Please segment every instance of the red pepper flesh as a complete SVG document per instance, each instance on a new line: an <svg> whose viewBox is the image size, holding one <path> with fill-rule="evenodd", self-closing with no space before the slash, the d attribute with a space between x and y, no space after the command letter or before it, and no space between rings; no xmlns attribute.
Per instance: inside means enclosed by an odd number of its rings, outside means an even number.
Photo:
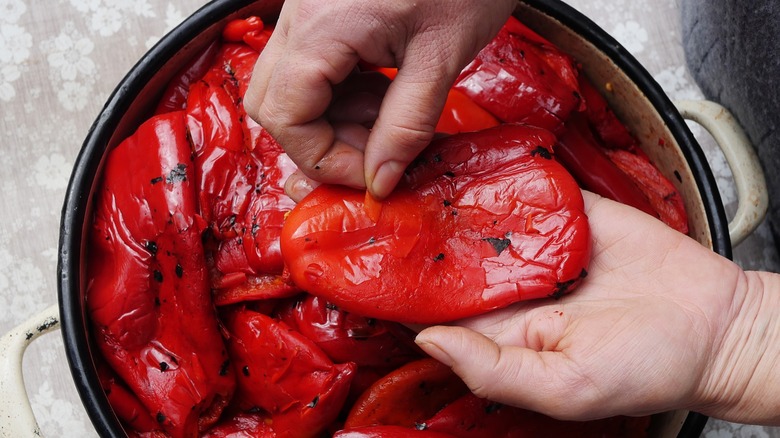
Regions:
<svg viewBox="0 0 780 438"><path fill-rule="evenodd" d="M583 278L590 256L590 237L580 189L565 169L552 158L553 133L525 125L503 125L489 130L459 134L436 140L409 169L396 190L383 202L378 221L369 217L364 208L364 192L330 185L320 186L298 204L286 220L281 239L282 253L297 286L356 314L400 322L438 323L473 315L523 300L565 294Z"/></svg>

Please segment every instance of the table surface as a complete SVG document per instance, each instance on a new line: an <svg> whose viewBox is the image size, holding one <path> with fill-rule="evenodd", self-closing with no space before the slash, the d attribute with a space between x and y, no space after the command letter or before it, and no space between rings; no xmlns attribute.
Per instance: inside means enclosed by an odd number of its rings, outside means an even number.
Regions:
<svg viewBox="0 0 780 438"><path fill-rule="evenodd" d="M71 169L86 133L114 87L141 55L166 33L204 3L196 0L163 1L159 0L50 0L42 3L23 0L0 0L0 193L0 322L0 334L56 301L56 271L58 232L61 208ZM702 99L702 94L687 71L682 50L678 0L639 2L631 0L572 0L568 3L589 17L624 45L647 69L672 99ZM25 358L25 383L44 436L88 437L96 435L77 395L67 365L59 333L46 335L32 345ZM766 222L734 252L734 258L743 268L780 271L780 263ZM729 215L735 210L736 192L728 166L711 139L697 126L691 126L709 160ZM740 425L710 419L705 430L705 437L751 436L760 437L780 437L780 428Z"/></svg>

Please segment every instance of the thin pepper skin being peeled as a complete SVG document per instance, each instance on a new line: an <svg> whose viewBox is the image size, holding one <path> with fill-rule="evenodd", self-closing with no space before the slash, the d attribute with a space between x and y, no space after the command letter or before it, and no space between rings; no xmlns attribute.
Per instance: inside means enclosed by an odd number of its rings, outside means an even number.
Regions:
<svg viewBox="0 0 780 438"><path fill-rule="evenodd" d="M183 112L177 111L156 116L142 124L135 133L109 153L104 170L103 184L96 195L95 209L88 268L87 305L93 324L96 343L106 360L164 430L174 437L191 437L215 423L234 391L235 378L228 364L227 351L219 331L209 285L201 236L204 225L195 214L196 202L193 168Z"/></svg>
<svg viewBox="0 0 780 438"><path fill-rule="evenodd" d="M557 297L567 292L585 276L590 254L590 236L580 188L566 170L553 157L554 135L546 130L524 125L507 124L495 128L450 136L434 141L408 169L397 189L373 212L366 211L364 192L326 184L316 189L292 210L281 233L282 253L294 282L302 289L360 315L403 322L438 323L483 313L518 301L549 296Z"/></svg>

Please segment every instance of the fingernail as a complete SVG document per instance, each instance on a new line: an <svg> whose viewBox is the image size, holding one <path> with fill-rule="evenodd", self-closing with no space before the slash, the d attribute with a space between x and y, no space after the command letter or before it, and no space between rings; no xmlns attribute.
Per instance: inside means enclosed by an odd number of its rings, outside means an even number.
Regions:
<svg viewBox="0 0 780 438"><path fill-rule="evenodd" d="M447 353L426 334L422 331L415 339L415 343L429 355L445 365L452 366L453 360L449 354Z"/></svg>
<svg viewBox="0 0 780 438"><path fill-rule="evenodd" d="M374 175L373 179L370 183L370 190L372 195L379 199L384 199L390 194L397 184L401 177L406 167L404 163L392 160L383 163L378 169Z"/></svg>
<svg viewBox="0 0 780 438"><path fill-rule="evenodd" d="M285 191L290 198L297 203L310 193L315 188L320 184L299 173L292 173L285 183Z"/></svg>

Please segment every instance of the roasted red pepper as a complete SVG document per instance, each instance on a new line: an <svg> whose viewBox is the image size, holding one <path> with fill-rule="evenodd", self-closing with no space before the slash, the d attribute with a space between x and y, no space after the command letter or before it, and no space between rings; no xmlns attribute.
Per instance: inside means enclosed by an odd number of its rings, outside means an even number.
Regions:
<svg viewBox="0 0 780 438"><path fill-rule="evenodd" d="M637 147L637 142L618 118L611 109L605 99L594 86L583 74L579 74L579 87L581 95L585 103L585 112L589 125L600 141L602 145L608 148L615 149L635 150Z"/></svg>
<svg viewBox="0 0 780 438"><path fill-rule="evenodd" d="M135 133L108 154L102 184L97 194L88 267L87 301L97 344L107 361L161 426L173 437L193 436L215 422L232 395L235 382L223 341L219 333L209 285L201 236L204 226L196 215L195 180L183 111L156 116L142 124Z"/></svg>
<svg viewBox="0 0 780 438"><path fill-rule="evenodd" d="M556 147L556 157L579 182L586 189L608 198L636 208L657 218L659 216L637 185L609 159L592 134L585 118L579 114L567 121L566 125L558 131L558 143Z"/></svg>
<svg viewBox="0 0 780 438"><path fill-rule="evenodd" d="M243 42L258 52L263 50L273 30L273 26L265 24L258 16L251 16L245 19L238 19L230 21L225 27L222 34L224 40L231 42Z"/></svg>
<svg viewBox="0 0 780 438"><path fill-rule="evenodd" d="M420 357L424 354L414 344L415 333L398 323L363 317L343 310L321 298L308 295L303 295L282 306L278 314L279 319L313 341L336 363L353 362L359 366L393 368Z"/></svg>
<svg viewBox="0 0 780 438"><path fill-rule="evenodd" d="M472 101L471 99L461 92L455 89L451 89L448 93L448 96L441 114L436 126L435 131L439 133L454 134L464 132L478 131L499 125L499 121L495 117Z"/></svg>
<svg viewBox="0 0 780 438"><path fill-rule="evenodd" d="M262 276L255 283L266 285L275 283L284 284L284 278L270 278L280 275L283 267L279 244L279 237L285 214L293 208L294 202L283 193L283 182L296 168L281 148L265 130L250 119L243 108L242 99L258 53L245 46L226 44L218 54L215 66L199 81L192 86L187 104L188 125L193 144L199 189L200 212L208 223L218 246L213 257L218 274L216 285L220 288L234 287L246 281L249 276ZM280 287L275 290L284 296L297 292L293 287Z"/></svg>
<svg viewBox="0 0 780 438"><path fill-rule="evenodd" d="M468 393L468 389L462 381L450 368L431 358L427 358L408 363L375 382L354 404L344 424L345 429L382 425L391 425L409 427L420 425L449 403Z"/></svg>
<svg viewBox="0 0 780 438"><path fill-rule="evenodd" d="M220 47L219 41L215 41L210 44L196 57L185 65L169 83L160 100L155 111L156 114L179 110L183 110L185 107L190 86L202 77L211 67L218 51Z"/></svg>
<svg viewBox="0 0 780 438"><path fill-rule="evenodd" d="M606 150L606 154L614 164L632 179L646 196L661 220L672 228L684 234L688 233L688 222L687 215L681 195L670 181L662 175L658 169L654 166L644 154L630 152L625 150L617 149L613 150Z"/></svg>
<svg viewBox="0 0 780 438"><path fill-rule="evenodd" d="M123 424L135 431L142 433L149 433L156 432L163 433L161 426L150 414L146 408L140 401L118 377L108 365L103 362L102 358L98 358L95 362L100 383L113 410L117 417L121 420Z"/></svg>
<svg viewBox="0 0 780 438"><path fill-rule="evenodd" d="M241 437L264 438L278 438L272 427L273 421L267 416L254 413L240 413L229 418L225 419L202 435L202 438L237 438Z"/></svg>
<svg viewBox="0 0 780 438"><path fill-rule="evenodd" d="M364 209L364 192L327 185L318 187L291 212L282 231L282 249L294 282L303 289L357 314L395 321L433 323L479 314L520 300L565 294L584 277L590 254L590 238L580 189L565 169L553 158L552 146L556 138L546 130L523 125L504 125L488 130L445 137L434 142L407 171L398 188L384 201L375 222Z"/></svg>
<svg viewBox="0 0 780 438"><path fill-rule="evenodd" d="M538 413L500 404L479 398L470 393L448 405L424 423L424 430L443 433L458 438L499 438L522 437L573 437L582 438L625 437L640 438L646 436L650 417L617 417L585 422L560 421Z"/></svg>
<svg viewBox="0 0 780 438"><path fill-rule="evenodd" d="M522 122L552 130L557 129L568 118L570 113L581 108L582 104L578 89L578 72L574 60L512 17L494 38L461 73L454 86L479 105L504 122Z"/></svg>
<svg viewBox="0 0 780 438"><path fill-rule="evenodd" d="M349 386L356 367L353 363L335 364L310 340L267 315L244 309L229 311L223 320L228 332L228 346L232 363L238 374L238 386L235 403L242 411L263 410L273 421L273 428L278 437L289 436L293 437L314 436L335 420L349 392Z"/></svg>

